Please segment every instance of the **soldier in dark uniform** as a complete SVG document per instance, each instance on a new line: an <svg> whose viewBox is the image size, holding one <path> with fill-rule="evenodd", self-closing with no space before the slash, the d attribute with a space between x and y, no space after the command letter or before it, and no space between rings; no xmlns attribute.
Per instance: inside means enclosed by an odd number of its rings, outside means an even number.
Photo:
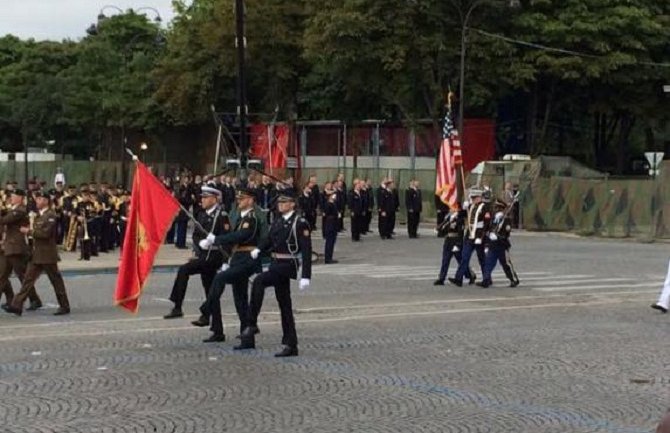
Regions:
<svg viewBox="0 0 670 433"><path fill-rule="evenodd" d="M0 230L4 229L5 235L3 243L5 262L5 266L1 269L0 280L0 286L6 286L13 271L21 282L24 282L29 253L29 248L26 235L21 232L21 227L26 227L30 225L30 219L26 208L23 203L26 194L23 190L17 189L13 189L10 196L10 205L5 214L0 217ZM30 300L30 305L27 310L36 310L42 307L42 302L32 285L27 288L26 295Z"/></svg>
<svg viewBox="0 0 670 433"><path fill-rule="evenodd" d="M175 247L179 249L186 249L186 240L187 234L188 216L184 210L181 210L175 220L175 230L176 234ZM189 176L184 176L181 180L181 182L176 192L179 203L188 211L194 203L193 191L189 183Z"/></svg>
<svg viewBox="0 0 670 433"><path fill-rule="evenodd" d="M333 259L334 248L338 233L338 212L336 203L337 195L334 191L332 191L324 206L323 215L323 222L322 226L325 244L325 249L324 253L325 257L325 264L335 264L339 262Z"/></svg>
<svg viewBox="0 0 670 433"><path fill-rule="evenodd" d="M298 269L302 262L302 272L299 286L301 291L305 289L310 285L311 273L311 235L310 226L306 219L299 217L295 211L295 198L290 192L281 194L277 199L278 207L281 217L275 220L270 230L269 237L260 244L258 248L251 253L252 258L257 259L261 252L271 252L272 261L268 270L255 278L252 288L250 308L250 327L246 328L242 334L241 344L234 349L255 349L255 332L258 328L257 321L263 301L265 288L274 285L276 298L280 309L283 335L282 340L283 350L274 355L278 357L298 356L297 338L290 291L290 279L297 279Z"/></svg>
<svg viewBox="0 0 670 433"><path fill-rule="evenodd" d="M360 236L363 231L365 220L364 222L365 203L361 193L361 181L354 179L353 182L353 188L349 195L348 206L350 210L351 222L351 229L352 241L356 242L360 241Z"/></svg>
<svg viewBox="0 0 670 433"><path fill-rule="evenodd" d="M441 199L439 195L434 195L435 206L437 219L437 227L441 227L445 219L445 218L450 211L448 205L444 203ZM443 237L443 235L438 230L438 237Z"/></svg>
<svg viewBox="0 0 670 433"><path fill-rule="evenodd" d="M337 180L334 184L334 186L336 197L335 203L338 211L338 232L342 232L345 230L344 223L344 214L346 209L347 199L347 193L344 187L344 182L341 180Z"/></svg>
<svg viewBox="0 0 670 433"><path fill-rule="evenodd" d="M123 243L125 238L125 234L128 218L128 214L130 203L130 193L127 191L121 190L120 195L120 201L118 209L119 227L119 245L122 250L123 248Z"/></svg>
<svg viewBox="0 0 670 433"><path fill-rule="evenodd" d="M240 213L239 217L235 223L234 231L220 236L210 235L198 243L201 249L208 249L213 246L232 246L231 257L228 268L216 275L210 289L207 299L200 308L201 316L198 320L192 322L193 326L203 327L210 326L210 316L213 335L203 342L220 342L225 341L224 329L221 314L220 298L226 285L231 283L236 310L240 321L240 334L249 325L248 292L248 280L252 275L261 271L261 263L252 258L250 252L257 248L260 235L259 218L263 217L255 215L255 190L241 187L237 190L237 209Z"/></svg>
<svg viewBox="0 0 670 433"><path fill-rule="evenodd" d="M381 239L393 239L392 234L392 228L391 224L392 220L392 216L395 212L396 204L392 192L387 188L390 182L388 179L384 179L377 191L378 223L378 227Z"/></svg>
<svg viewBox="0 0 670 433"><path fill-rule="evenodd" d="M272 220L272 216L274 213L274 201L276 194L277 189L272 183L270 177L263 175L262 178L262 183L257 187L256 192L256 198L257 202L266 215L269 224Z"/></svg>
<svg viewBox="0 0 670 433"><path fill-rule="evenodd" d="M494 204L495 210L495 214L488 235L487 249L482 282L478 283L479 287L488 288L492 283L491 275L498 261L510 282L510 287L515 287L519 285L519 280L512 263L509 251L511 247L510 238L512 227L512 220L509 215L505 213L507 206L505 202L498 200Z"/></svg>
<svg viewBox="0 0 670 433"><path fill-rule="evenodd" d="M371 232L370 228L372 217L374 211L375 205L375 200L373 188L370 180L366 178L364 182L363 188L365 205L366 210L365 214L363 235Z"/></svg>
<svg viewBox="0 0 670 433"><path fill-rule="evenodd" d="M472 253L475 251L483 273L485 260L484 243L485 236L488 231L491 220L491 213L489 208L483 200L483 191L474 188L471 192L472 203L468 207L463 247L462 259L455 277L447 279L452 283L460 287L464 276L468 268Z"/></svg>
<svg viewBox="0 0 670 433"><path fill-rule="evenodd" d="M400 202L399 193L397 187L392 179L389 179L389 182L387 186L388 189L391 193L393 200L393 207L391 212L389 212L388 225L389 223L388 233L392 236L396 235L395 230L397 213L400 207Z"/></svg>
<svg viewBox="0 0 670 433"><path fill-rule="evenodd" d="M310 188L310 195L312 202L311 207L314 211L312 217L307 219L311 226L312 230L316 230L317 212L320 206L321 202L321 194L317 182L317 178L314 174L309 177L308 187Z"/></svg>
<svg viewBox="0 0 670 433"><path fill-rule="evenodd" d="M444 237L441 266L438 278L433 285L443 285L448 273L449 266L452 258L456 260L457 266L460 266L462 259L463 235L466 216L466 212L457 208L451 211L438 228L438 236ZM476 276L473 270L468 266L464 276L469 279L469 283L472 284L476 281Z"/></svg>
<svg viewBox="0 0 670 433"><path fill-rule="evenodd" d="M46 273L54 289L59 306L54 315L65 315L70 313L70 307L63 279L57 265L59 260L57 238L57 216L54 211L49 209L49 195L42 192L35 192L34 195L38 212L32 228L24 226L19 229L26 236L31 236L34 240L31 257L20 292L16 294L10 306L6 307L6 311L21 316L24 301L34 290L34 284L42 273Z"/></svg>
<svg viewBox="0 0 670 433"><path fill-rule="evenodd" d="M49 193L51 200L51 202L54 206L54 211L56 212L58 220L58 236L57 240L59 245L62 244L65 234L64 225L65 217L63 211L62 200L65 194L63 183L62 181L57 181L55 184L55 188L50 190Z"/></svg>
<svg viewBox="0 0 670 433"><path fill-rule="evenodd" d="M95 217L95 209L90 197L90 191L84 188L80 190L81 199L77 204L76 214L78 222L77 234L80 244L80 256L79 260L89 261L93 252L93 241L90 233L90 229Z"/></svg>
<svg viewBox="0 0 670 433"><path fill-rule="evenodd" d="M316 224L316 220L317 212L316 205L317 201L314 200L312 196L312 188L310 188L308 183L305 187L299 199L299 206L303 217L310 225L311 230L313 230Z"/></svg>
<svg viewBox="0 0 670 433"><path fill-rule="evenodd" d="M96 198L99 205L98 214L99 219L97 223L98 231L98 235L96 239L98 244L98 250L104 254L113 248L111 244L111 215L112 211L111 204L111 197L108 190L109 184L102 182Z"/></svg>
<svg viewBox="0 0 670 433"><path fill-rule="evenodd" d="M194 217L208 233L204 233L199 228L195 228L193 234L193 241L196 252L196 257L180 267L175 280L170 298L174 305L173 310L163 318L168 319L183 317L182 306L190 275L200 274L206 297L208 294L213 280L217 272L228 256L228 251L224 251L221 247L211 247L207 249L200 249L199 244L209 233L218 236L228 233L230 229L230 223L228 215L218 203L222 196L221 191L213 187L203 186L199 194L201 201L200 212Z"/></svg>
<svg viewBox="0 0 670 433"><path fill-rule="evenodd" d="M407 213L407 227L409 238L418 238L418 228L421 217L422 207L422 196L421 191L418 187L418 181L414 180L411 180L405 195L405 201Z"/></svg>

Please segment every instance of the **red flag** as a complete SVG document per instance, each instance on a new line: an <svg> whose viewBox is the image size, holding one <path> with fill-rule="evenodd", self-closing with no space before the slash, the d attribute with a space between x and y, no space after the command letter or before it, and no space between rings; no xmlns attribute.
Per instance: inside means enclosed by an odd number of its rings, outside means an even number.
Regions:
<svg viewBox="0 0 670 433"><path fill-rule="evenodd" d="M463 164L463 160L459 136L448 113L445 117L445 122L443 130L443 139L437 163L436 189L435 194L440 197L441 201L453 209L457 204L457 168Z"/></svg>
<svg viewBox="0 0 670 433"><path fill-rule="evenodd" d="M179 210L179 204L159 180L149 171L145 165L138 161L134 177L123 248L114 297L115 304L120 306L134 313L138 311L140 294L151 271L155 257L176 214Z"/></svg>

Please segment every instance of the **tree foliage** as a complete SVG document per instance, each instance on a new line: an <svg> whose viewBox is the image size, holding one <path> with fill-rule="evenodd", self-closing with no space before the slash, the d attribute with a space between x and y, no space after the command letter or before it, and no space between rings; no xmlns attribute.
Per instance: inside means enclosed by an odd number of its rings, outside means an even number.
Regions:
<svg viewBox="0 0 670 433"><path fill-rule="evenodd" d="M670 81L670 3L656 0L521 0L514 9L507 0L295 0L246 0L246 24L249 106L251 113L271 113L279 106L281 119L339 119L351 122L375 117L412 125L419 119L431 119L436 126L442 116L446 93L459 89L462 18L477 3L468 21L465 96L465 115L498 118L500 151L572 154L603 168L624 172L629 158L646 149L657 149L668 137L669 108L661 87ZM235 17L231 0L173 1L177 16L166 31L132 10L97 23L97 32L75 42L39 42L7 36L0 39L0 146L13 150L28 142L79 140L97 147L112 135L133 131L160 133L171 127L203 125L211 121L210 106L230 113L236 112L236 78Z"/></svg>

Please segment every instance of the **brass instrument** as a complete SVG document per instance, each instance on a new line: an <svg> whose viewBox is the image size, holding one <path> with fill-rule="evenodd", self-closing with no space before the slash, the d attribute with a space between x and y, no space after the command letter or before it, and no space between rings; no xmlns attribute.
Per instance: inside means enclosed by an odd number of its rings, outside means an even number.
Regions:
<svg viewBox="0 0 670 433"><path fill-rule="evenodd" d="M65 251L76 251L76 241L78 225L77 216L74 211L67 211L70 215L70 219L67 234L63 246ZM72 209L75 209L78 203L76 197L72 199L71 206Z"/></svg>
<svg viewBox="0 0 670 433"><path fill-rule="evenodd" d="M82 223L83 224L84 236L83 240L85 241L90 240L90 239L88 231L88 225L86 216L84 211L83 219L84 219Z"/></svg>

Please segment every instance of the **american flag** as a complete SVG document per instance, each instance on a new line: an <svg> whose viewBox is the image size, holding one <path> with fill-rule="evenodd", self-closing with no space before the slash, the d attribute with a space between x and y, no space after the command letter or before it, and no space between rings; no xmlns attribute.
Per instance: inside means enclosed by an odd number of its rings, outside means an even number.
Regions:
<svg viewBox="0 0 670 433"><path fill-rule="evenodd" d="M463 164L460 140L452 118L451 108L450 107L445 115L443 130L443 138L437 164L437 170L435 194L440 197L441 201L451 208L455 207L457 203L457 167Z"/></svg>

